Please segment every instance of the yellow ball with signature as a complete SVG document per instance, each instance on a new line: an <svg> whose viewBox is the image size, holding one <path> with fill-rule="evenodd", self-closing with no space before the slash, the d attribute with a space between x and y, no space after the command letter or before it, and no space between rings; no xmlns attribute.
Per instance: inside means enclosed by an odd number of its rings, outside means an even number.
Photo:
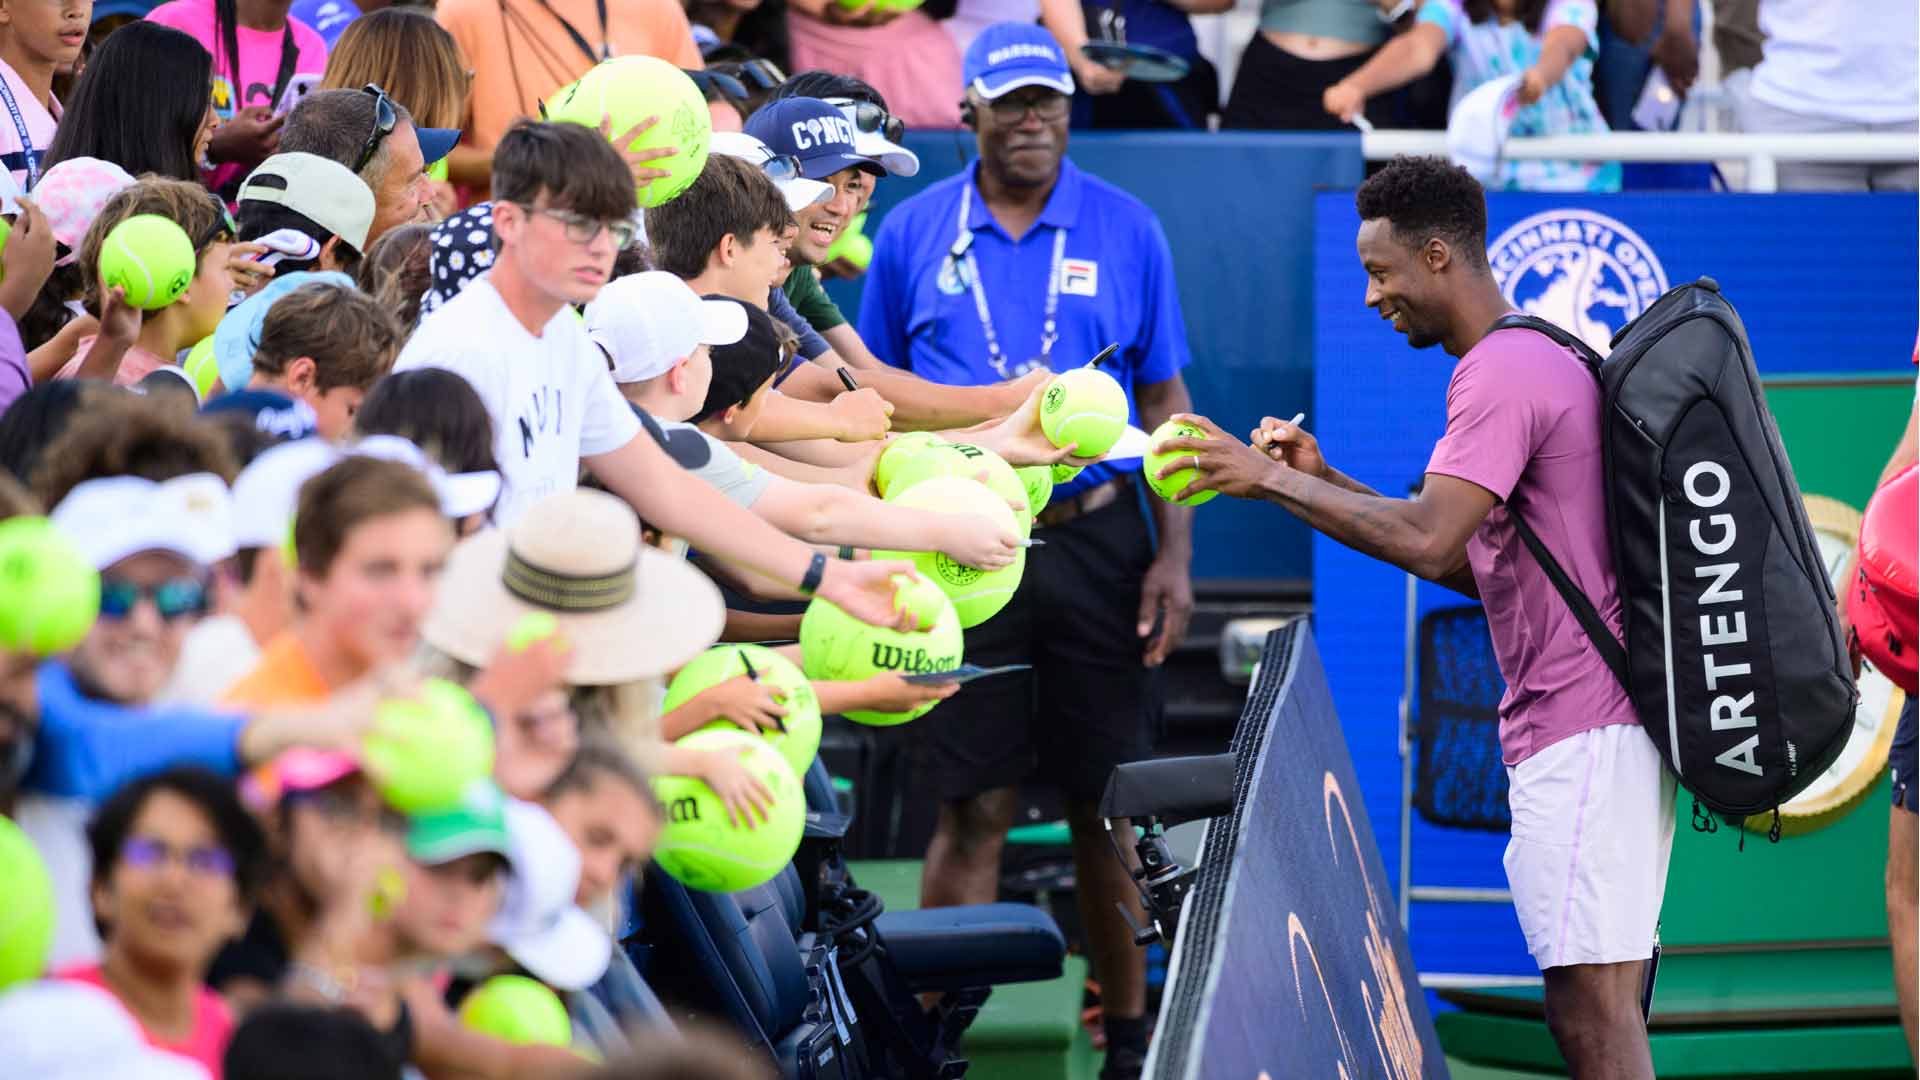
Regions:
<svg viewBox="0 0 1920 1080"><path fill-rule="evenodd" d="M643 208L659 206L678 196L702 173L708 156L713 122L703 94L690 77L673 63L655 57L635 55L604 60L544 104L548 120L577 123L597 129L606 119L612 138L619 139L648 116L658 116L660 121L629 144L631 150L672 148L672 156L646 162L649 167L665 170L669 174L637 187L638 201Z"/></svg>

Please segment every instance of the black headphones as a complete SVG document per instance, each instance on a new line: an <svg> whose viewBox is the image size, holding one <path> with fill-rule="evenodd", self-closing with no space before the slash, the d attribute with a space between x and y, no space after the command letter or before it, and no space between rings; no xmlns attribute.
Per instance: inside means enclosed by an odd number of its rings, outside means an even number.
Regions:
<svg viewBox="0 0 1920 1080"><path fill-rule="evenodd" d="M962 126L969 129L976 129L976 116L974 103L964 97L959 104L959 114Z"/></svg>

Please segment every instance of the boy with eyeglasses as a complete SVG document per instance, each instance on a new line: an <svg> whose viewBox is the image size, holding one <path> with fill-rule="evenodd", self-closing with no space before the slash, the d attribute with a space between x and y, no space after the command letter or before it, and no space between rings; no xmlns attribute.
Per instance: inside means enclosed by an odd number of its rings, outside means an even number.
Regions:
<svg viewBox="0 0 1920 1080"><path fill-rule="evenodd" d="M858 618L882 625L908 626L912 616L894 610L891 575L908 570L906 562L832 562L764 522L679 468L645 432L611 379L606 360L569 306L590 302L609 278L617 252L632 238L637 198L629 166L599 132L578 125L524 122L509 130L494 154L492 224L497 244L489 270L423 320L403 351L396 368L440 367L461 375L473 385L494 420L496 457L506 486L495 519L507 526L542 496L576 487L582 463L651 524L697 543L703 550L810 595L822 595Z"/></svg>

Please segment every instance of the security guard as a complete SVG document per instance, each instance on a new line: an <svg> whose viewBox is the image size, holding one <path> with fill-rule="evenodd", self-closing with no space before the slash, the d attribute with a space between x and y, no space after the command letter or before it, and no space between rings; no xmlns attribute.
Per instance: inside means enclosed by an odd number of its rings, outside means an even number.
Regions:
<svg viewBox="0 0 1920 1080"><path fill-rule="evenodd" d="M1144 959L1115 905L1138 915L1137 896L1105 833L1096 805L1113 766L1148 756L1163 708L1158 666L1183 636L1192 605L1190 511L1148 496L1154 530L1149 530L1136 458L1096 464L1059 488L1040 517L1022 586L1002 613L967 633L967 660L980 665L1032 664L1032 673L981 682L928 716L915 744L924 783L941 801L937 831L926 857L921 900L927 906L990 902L997 897L1002 845L1016 808L1018 785L1034 773L1067 791L1081 906L1105 1012L1109 1077L1137 1076L1146 1049ZM1190 358L1168 243L1156 217L1136 198L1078 169L1065 156L1073 79L1058 44L1040 27L1005 22L984 30L965 55L963 118L978 138L979 163L901 204L883 219L862 299L859 330L876 354L936 382L965 385L1000 383L1041 367L1061 371L1085 364L1111 342L1121 349L1102 364L1131 394L1134 423L1149 430L1190 402L1181 374Z"/></svg>

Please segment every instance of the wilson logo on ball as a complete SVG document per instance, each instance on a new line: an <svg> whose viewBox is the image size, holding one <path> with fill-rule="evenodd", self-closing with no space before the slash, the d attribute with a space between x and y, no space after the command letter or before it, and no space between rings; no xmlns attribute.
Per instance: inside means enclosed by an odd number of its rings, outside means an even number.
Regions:
<svg viewBox="0 0 1920 1080"><path fill-rule="evenodd" d="M908 649L876 641L873 645L872 662L874 666L883 669L914 674L928 674L957 668L959 661L955 657L933 657L924 649Z"/></svg>

